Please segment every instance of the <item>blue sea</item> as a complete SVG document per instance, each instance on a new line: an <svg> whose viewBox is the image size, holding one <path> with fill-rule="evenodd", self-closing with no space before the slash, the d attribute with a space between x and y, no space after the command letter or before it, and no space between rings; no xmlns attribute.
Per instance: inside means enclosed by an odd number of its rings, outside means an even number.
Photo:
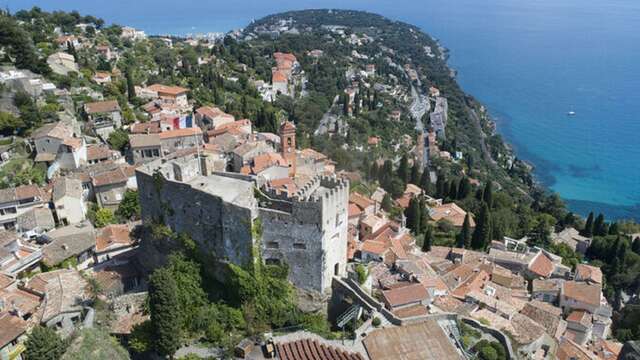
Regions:
<svg viewBox="0 0 640 360"><path fill-rule="evenodd" d="M345 8L366 10L417 25L442 42L451 52L450 65L458 71L459 81L465 90L487 105L498 124L498 130L516 149L518 156L533 163L538 180L560 194L575 212L584 214L592 210L604 213L610 219L631 218L640 219L640 50L640 0L486 0L388 0L324 1L294 0L263 1L251 0L221 1L169 0L105 1L67 0L0 0L0 5L9 7L13 11L35 5L47 10L64 9L99 16L110 22L134 26L152 34L181 34L229 30L242 27L252 20L279 11L312 8ZM567 116L568 111L575 111L576 116Z"/></svg>

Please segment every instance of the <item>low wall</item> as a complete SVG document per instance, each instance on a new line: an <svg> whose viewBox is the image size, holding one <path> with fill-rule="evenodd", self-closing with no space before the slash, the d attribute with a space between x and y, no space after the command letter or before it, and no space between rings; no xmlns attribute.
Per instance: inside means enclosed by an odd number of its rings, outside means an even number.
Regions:
<svg viewBox="0 0 640 360"><path fill-rule="evenodd" d="M485 325L479 322L474 319L466 317L459 317L465 323L484 332L491 334L494 337L504 346L507 351L507 360L513 359L517 358L513 349L509 338L506 334L499 330Z"/></svg>

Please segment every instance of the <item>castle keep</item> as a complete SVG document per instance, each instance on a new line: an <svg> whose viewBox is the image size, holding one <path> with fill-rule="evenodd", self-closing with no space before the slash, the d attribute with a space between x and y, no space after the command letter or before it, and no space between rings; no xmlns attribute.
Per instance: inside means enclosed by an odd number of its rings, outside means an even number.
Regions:
<svg viewBox="0 0 640 360"><path fill-rule="evenodd" d="M209 173L206 162L195 154L169 161L157 160L138 168L136 173L143 223L161 221L177 233L187 233L206 251L221 259L243 266L250 265L254 260L253 247L259 245L261 257L266 264L286 263L289 267L289 279L296 287L319 292L330 290L332 276L344 274L347 258L347 236L349 184L345 181L325 176L314 177L294 193L272 189L256 176L222 172Z"/></svg>

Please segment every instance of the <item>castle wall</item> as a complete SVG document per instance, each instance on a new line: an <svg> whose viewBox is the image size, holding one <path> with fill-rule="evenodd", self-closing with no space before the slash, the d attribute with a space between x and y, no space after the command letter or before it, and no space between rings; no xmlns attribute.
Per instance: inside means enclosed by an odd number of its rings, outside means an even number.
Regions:
<svg viewBox="0 0 640 360"><path fill-rule="evenodd" d="M251 264L253 242L251 230L252 219L256 216L252 214L252 209L225 202L220 198L206 192L193 189L191 185L171 180L164 180L160 186L156 185L156 181L152 175L138 171L137 176L143 223L147 223L160 221L178 233L188 233L201 247L205 251L220 258L242 266L247 266Z"/></svg>

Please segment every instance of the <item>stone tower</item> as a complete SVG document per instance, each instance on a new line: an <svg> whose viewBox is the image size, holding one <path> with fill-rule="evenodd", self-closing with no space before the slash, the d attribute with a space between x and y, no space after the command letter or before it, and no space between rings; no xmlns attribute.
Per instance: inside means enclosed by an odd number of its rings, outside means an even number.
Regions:
<svg viewBox="0 0 640 360"><path fill-rule="evenodd" d="M281 144L281 153L284 159L286 159L289 165L289 175L294 176L296 172L296 128L293 122L286 121L279 127L279 132Z"/></svg>

